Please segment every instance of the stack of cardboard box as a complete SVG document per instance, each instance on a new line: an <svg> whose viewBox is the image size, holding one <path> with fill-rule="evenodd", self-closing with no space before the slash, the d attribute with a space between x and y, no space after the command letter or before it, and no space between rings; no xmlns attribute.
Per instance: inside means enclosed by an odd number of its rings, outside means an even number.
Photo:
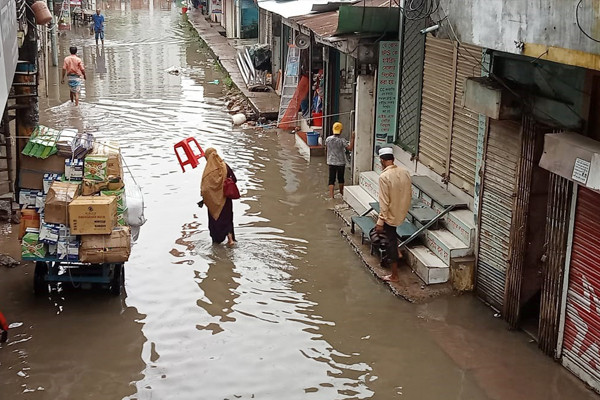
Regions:
<svg viewBox="0 0 600 400"><path fill-rule="evenodd" d="M28 226L23 227L22 258L27 259L49 258L67 261L76 261L92 263L119 262L127 261L130 251L130 230L126 223L126 200L122 179L123 175L122 162L118 145L114 143L108 144L95 144L93 150L83 159L73 159L55 155L42 159L22 156L20 178L20 202L24 213L34 210L39 214L39 219L31 218L24 220Z"/></svg>

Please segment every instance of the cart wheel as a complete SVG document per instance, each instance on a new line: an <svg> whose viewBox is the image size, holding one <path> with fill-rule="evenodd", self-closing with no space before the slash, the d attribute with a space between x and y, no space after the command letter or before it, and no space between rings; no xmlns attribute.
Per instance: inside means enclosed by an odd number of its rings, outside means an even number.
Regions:
<svg viewBox="0 0 600 400"><path fill-rule="evenodd" d="M34 294L39 295L48 294L48 285L45 279L48 272L48 267L46 262L41 261L37 261L35 266L34 277Z"/></svg>
<svg viewBox="0 0 600 400"><path fill-rule="evenodd" d="M119 296L121 293L124 286L124 271L123 264L115 264L113 268L114 268L113 273L113 278L110 284L110 292L114 295Z"/></svg>

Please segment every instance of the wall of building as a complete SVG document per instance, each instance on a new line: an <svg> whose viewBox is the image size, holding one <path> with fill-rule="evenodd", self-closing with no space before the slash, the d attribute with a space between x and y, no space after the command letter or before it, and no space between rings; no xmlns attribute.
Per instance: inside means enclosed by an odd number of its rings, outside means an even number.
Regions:
<svg viewBox="0 0 600 400"><path fill-rule="evenodd" d="M8 93L10 89L15 71L18 59L17 30L17 22L16 5L15 0L0 0L0 92L0 110L4 110L8 97Z"/></svg>
<svg viewBox="0 0 600 400"><path fill-rule="evenodd" d="M356 85L355 128L356 133L355 138L353 173L353 184L359 184L360 173L372 170L373 154L373 147L374 131L373 126L375 102L374 92L375 88L375 80L373 75L358 75Z"/></svg>
<svg viewBox="0 0 600 400"><path fill-rule="evenodd" d="M521 55L522 49L529 55L536 57L544 52L547 46L575 51L560 61L570 64L590 67L579 62L591 63L600 68L599 57L591 60L583 60L586 56L577 52L600 54L600 46L582 33L578 26L576 18L577 1L551 0L537 1L475 0L442 0L441 4L440 19L447 15L459 40L486 48L494 49ZM579 12L579 21L582 28L589 35L600 40L600 9L596 0L582 0ZM445 35L452 36L449 29L443 28L440 32ZM539 51L537 55L531 53ZM567 62L570 56L572 60Z"/></svg>

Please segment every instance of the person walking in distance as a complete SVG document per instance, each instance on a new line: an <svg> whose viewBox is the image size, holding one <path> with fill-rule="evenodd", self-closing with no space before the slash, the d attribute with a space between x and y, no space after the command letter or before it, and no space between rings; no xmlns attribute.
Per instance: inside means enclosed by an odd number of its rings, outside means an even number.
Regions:
<svg viewBox="0 0 600 400"><path fill-rule="evenodd" d="M62 70L62 76L61 83L65 82L65 76L67 76L70 93L70 99L72 103L74 101L77 107L79 104L79 97L82 81L86 79L85 69L82 60L77 55L77 47L73 46L70 49L70 56L65 57Z"/></svg>
<svg viewBox="0 0 600 400"><path fill-rule="evenodd" d="M98 45L98 41L100 38L103 47L104 45L104 17L101 13L101 9L97 9L96 14L92 15L92 17L94 25L94 30L95 36L96 46Z"/></svg>
<svg viewBox="0 0 600 400"><path fill-rule="evenodd" d="M344 178L346 161L345 152L346 150L350 151L353 150L355 134L352 133L350 142L347 140L341 137L343 126L340 122L335 122L332 127L333 135L328 137L325 142L327 161L329 168L329 178L328 183L330 198L334 199L334 189L336 177L339 185L340 194L343 194L345 180Z"/></svg>
<svg viewBox="0 0 600 400"><path fill-rule="evenodd" d="M383 171L379 178L379 199L380 211L375 228L376 232L385 234L387 239L388 247L385 253L387 259L382 261L386 266L391 267L391 274L383 277L383 281L398 282L399 278L398 273L398 264L400 257L396 228L403 223L411 205L411 180L409 172L404 168L399 166L394 163L394 157L392 148L388 147L384 147L379 150L379 155L381 164Z"/></svg>

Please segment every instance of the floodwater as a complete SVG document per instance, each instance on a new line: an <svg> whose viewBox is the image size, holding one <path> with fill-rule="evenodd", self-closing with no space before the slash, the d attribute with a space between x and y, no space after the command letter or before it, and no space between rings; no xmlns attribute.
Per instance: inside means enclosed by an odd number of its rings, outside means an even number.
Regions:
<svg viewBox="0 0 600 400"><path fill-rule="evenodd" d="M0 307L13 324L9 343L0 346L0 399L420 399L596 399L584 385L537 349L523 333L507 331L504 322L492 317L493 312L470 295L441 299L425 305L413 305L397 298L369 274L339 233L341 224L330 209L334 203L327 200L324 160L305 161L295 147L293 135L271 131L234 131L224 110L223 73L175 8L169 10L151 2L111 3L106 13L106 40L104 49L96 49L93 38L82 29L60 39L62 60L70 43L81 48L88 75L79 109L69 103L67 85L57 86L58 69L50 68L49 98L40 100L41 122L54 127L74 127L95 133L98 138L119 141L126 163L144 192L147 220L126 266L126 293L119 298L100 291L67 290L37 299L32 296L32 266L0 270ZM201 168L182 173L173 153L173 144L192 135L205 147L215 146L237 174L243 198L233 203L238 244L233 248L212 245L208 234L206 210L197 208ZM179 76L166 72L171 66L181 71Z"/></svg>

